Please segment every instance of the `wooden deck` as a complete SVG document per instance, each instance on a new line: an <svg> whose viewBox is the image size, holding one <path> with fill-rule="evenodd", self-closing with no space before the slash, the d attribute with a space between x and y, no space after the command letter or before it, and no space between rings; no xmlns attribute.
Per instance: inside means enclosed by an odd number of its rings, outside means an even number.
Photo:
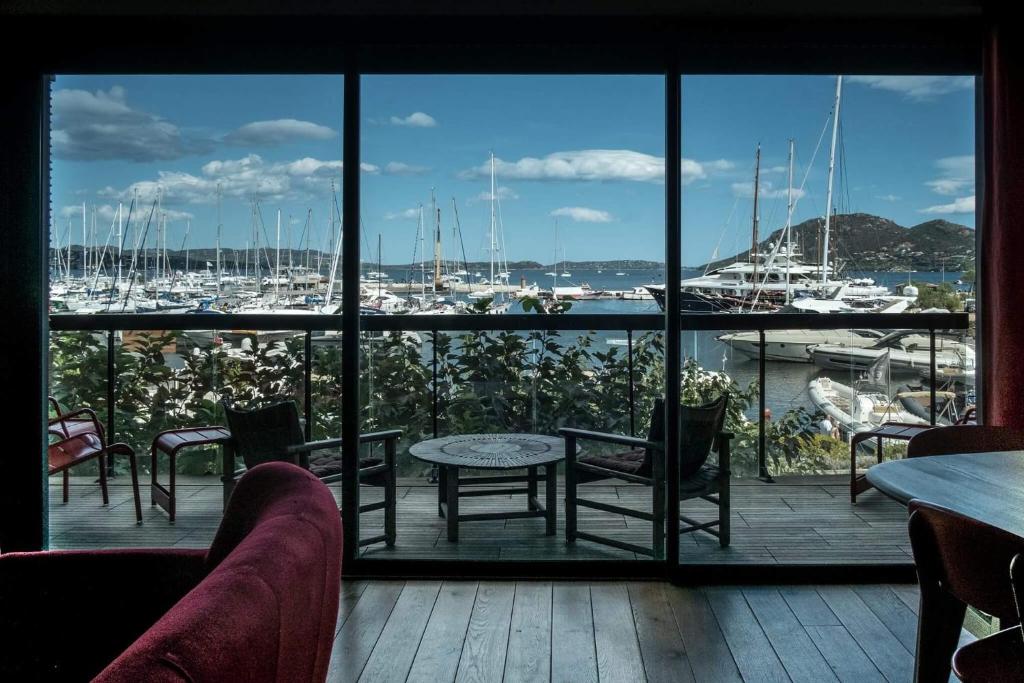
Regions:
<svg viewBox="0 0 1024 683"><path fill-rule="evenodd" d="M905 509L873 490L862 494L856 507L848 501L848 480L837 475L786 479L773 484L738 479L733 486L732 544L724 550L713 537L699 532L681 536L681 560L688 563L807 564L910 564ZM99 488L92 477L73 477L70 503L62 504L58 477L51 480L50 527L52 548L81 548L143 546L203 547L209 544L221 518L221 487L215 477L180 477L178 487L178 521L171 526L164 511L149 506L148 487L143 488L144 525L135 526L127 477L118 477L111 487L111 506L102 506ZM397 545L391 550L380 544L362 549L367 558L504 560L634 558L634 554L582 541L568 547L564 542L563 496L560 489L558 534L546 537L542 518L461 523L458 543L447 542L444 521L438 517L436 488L411 479L399 482ZM639 544L650 544L650 523L580 508L580 528ZM588 498L650 510L650 490L639 486L586 485ZM493 496L465 499L460 503L463 513L526 509L523 496ZM362 516L361 531L365 537L381 533L382 511ZM684 503L684 513L701 519L716 514L714 506L697 501ZM366 486L360 490L364 502L380 499L381 490Z"/></svg>
<svg viewBox="0 0 1024 683"><path fill-rule="evenodd" d="M785 681L821 683L832 681L903 683L912 679L918 606L917 587L904 585L681 588L658 582L619 583L410 581L344 582L328 681L336 682L421 681L649 681L654 682ZM974 639L963 631L961 642Z"/></svg>

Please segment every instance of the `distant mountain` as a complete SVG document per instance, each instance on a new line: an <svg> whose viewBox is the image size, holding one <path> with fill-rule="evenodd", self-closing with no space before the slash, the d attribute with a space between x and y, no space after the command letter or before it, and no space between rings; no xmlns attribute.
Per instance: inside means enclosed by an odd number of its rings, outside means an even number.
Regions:
<svg viewBox="0 0 1024 683"><path fill-rule="evenodd" d="M975 258L975 231L969 227L940 219L928 221L908 228L887 219L864 213L834 215L830 227L830 260L838 259L840 266L857 271L939 271L945 263L945 270L964 270ZM803 255L802 260L809 264L819 263L823 236L824 218L815 218L793 226L792 243ZM737 261L746 261L751 253L749 249L728 258L701 265L697 268L718 267ZM759 243L759 251L766 254L778 240L783 239L784 228L780 228Z"/></svg>

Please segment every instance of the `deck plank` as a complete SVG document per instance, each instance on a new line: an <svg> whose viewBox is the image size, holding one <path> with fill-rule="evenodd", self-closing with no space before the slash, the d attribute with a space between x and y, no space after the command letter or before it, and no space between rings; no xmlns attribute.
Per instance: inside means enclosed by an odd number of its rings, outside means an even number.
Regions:
<svg viewBox="0 0 1024 683"><path fill-rule="evenodd" d="M695 680L675 619L660 583L630 583L628 590L633 612L633 616L647 680L651 683L669 683Z"/></svg>
<svg viewBox="0 0 1024 683"><path fill-rule="evenodd" d="M553 681L568 683L588 683L598 680L598 670L590 586L585 584L569 583L554 583L552 590L551 676Z"/></svg>
<svg viewBox="0 0 1024 683"><path fill-rule="evenodd" d="M476 582L449 581L443 585L435 603L414 660L407 680L419 683L451 682L455 679L478 587Z"/></svg>
<svg viewBox="0 0 1024 683"><path fill-rule="evenodd" d="M481 582L478 588L455 681L489 683L503 679L515 589L512 582Z"/></svg>
<svg viewBox="0 0 1024 683"><path fill-rule="evenodd" d="M437 581L408 581L402 591L380 635L358 680L369 683L406 680L442 584Z"/></svg>
<svg viewBox="0 0 1024 683"><path fill-rule="evenodd" d="M764 631L748 605L740 589L715 587L705 589L706 595L731 652L745 681L759 681L788 682L790 678Z"/></svg>
<svg viewBox="0 0 1024 683"><path fill-rule="evenodd" d="M871 610L849 586L823 586L818 589L822 597L869 658L887 679L893 683L911 680L914 667L913 655Z"/></svg>
<svg viewBox="0 0 1024 683"><path fill-rule="evenodd" d="M688 654L688 660L696 681L712 681L733 682L742 680L732 653L704 592L698 589L665 586L664 590L673 613L685 648Z"/></svg>
<svg viewBox="0 0 1024 683"><path fill-rule="evenodd" d="M393 609L404 587L404 581L372 581L365 589L334 640L327 681L350 683L357 680L390 616Z"/></svg>
<svg viewBox="0 0 1024 683"><path fill-rule="evenodd" d="M743 594L789 676L796 683L813 683L837 680L830 667L778 590L767 587L743 589Z"/></svg>
<svg viewBox="0 0 1024 683"><path fill-rule="evenodd" d="M505 668L505 681L545 682L550 680L552 623L552 584L547 582L520 581L516 583Z"/></svg>
<svg viewBox="0 0 1024 683"><path fill-rule="evenodd" d="M643 681L645 676L643 662L639 645L627 588L625 584L617 583L592 584L591 591L595 636L595 646L597 654L599 679L609 681Z"/></svg>

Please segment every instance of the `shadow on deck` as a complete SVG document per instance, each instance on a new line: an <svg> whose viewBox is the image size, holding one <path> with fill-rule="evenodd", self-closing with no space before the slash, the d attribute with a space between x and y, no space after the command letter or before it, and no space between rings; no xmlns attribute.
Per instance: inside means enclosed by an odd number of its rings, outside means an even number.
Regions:
<svg viewBox="0 0 1024 683"><path fill-rule="evenodd" d="M698 564L911 564L905 509L873 489L859 496L857 506L849 503L848 480L840 475L781 478L771 485L747 478L733 481L732 544L721 549L716 538L699 532L681 536L680 553L682 562ZM142 487L144 524L136 527L127 477L118 477L111 486L110 505L104 508L94 477L73 477L70 503L62 504L58 478L50 480L50 546L55 549L148 546L208 547L221 518L221 486L216 477L178 477L178 521L171 526L163 510L149 506L148 487ZM547 559L645 559L630 553L582 541L570 546L565 545L563 495L560 485L557 535L546 536L543 518L463 522L459 542L447 541L445 522L437 513L437 489L418 478L399 482L397 515L398 529L396 547L388 549L382 543L361 549L365 557L404 559L530 560ZM580 528L645 546L650 544L651 526L643 521L580 508ZM586 484L587 498L650 510L650 489L633 485L606 485ZM462 513L526 509L523 495L462 499ZM711 519L717 508L697 500L684 503L683 514L700 519ZM361 536L378 535L383 524L383 512L362 515ZM362 503L381 499L381 489L362 487ZM340 502L340 487L332 488Z"/></svg>

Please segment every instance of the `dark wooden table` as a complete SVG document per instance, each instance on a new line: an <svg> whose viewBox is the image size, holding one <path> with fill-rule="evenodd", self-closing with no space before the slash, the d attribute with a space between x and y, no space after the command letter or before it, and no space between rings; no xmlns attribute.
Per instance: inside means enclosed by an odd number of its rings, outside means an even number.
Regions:
<svg viewBox="0 0 1024 683"><path fill-rule="evenodd" d="M964 515L1024 538L1024 450L999 452L930 456L887 462L871 467L867 473L868 481L885 494L904 504L916 499L942 506ZM941 657L948 662L952 657L961 623L948 623L928 624L928 641L953 644L948 652L937 651L931 642L924 647L928 657Z"/></svg>
<svg viewBox="0 0 1024 683"><path fill-rule="evenodd" d="M439 477L438 504L439 515L447 520L448 541L458 541L458 523L464 521L544 517L546 521L546 535L556 534L557 464L565 458L564 439L543 435L521 434L466 434L427 440L410 447L410 455L424 462L437 465ZM464 514L459 514L459 497L526 494L527 510ZM459 470L465 468L483 470L500 470L527 469L526 475L504 475L460 477ZM526 487L492 488L460 490L460 486L500 484L526 482ZM538 481L545 481L546 502L542 505L538 498ZM544 468L544 474L537 473L540 467Z"/></svg>

